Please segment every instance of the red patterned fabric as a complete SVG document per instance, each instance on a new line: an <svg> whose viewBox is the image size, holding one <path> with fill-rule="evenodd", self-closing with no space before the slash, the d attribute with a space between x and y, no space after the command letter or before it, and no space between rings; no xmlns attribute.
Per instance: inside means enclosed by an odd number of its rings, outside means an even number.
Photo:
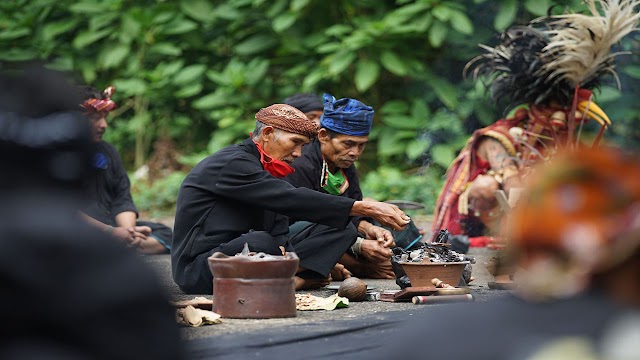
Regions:
<svg viewBox="0 0 640 360"><path fill-rule="evenodd" d="M82 105L85 109L97 112L110 112L116 108L116 104L111 98L115 90L114 86L109 86L103 91L102 95L102 99L91 98L85 101Z"/></svg>

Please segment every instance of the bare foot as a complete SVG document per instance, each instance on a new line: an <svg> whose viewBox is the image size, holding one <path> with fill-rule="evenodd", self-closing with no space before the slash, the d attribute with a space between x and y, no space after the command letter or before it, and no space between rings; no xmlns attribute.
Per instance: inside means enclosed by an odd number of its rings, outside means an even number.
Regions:
<svg viewBox="0 0 640 360"><path fill-rule="evenodd" d="M337 281L341 281L347 278L351 277L351 273L348 269L347 270L343 264L337 263L332 270L330 274L331 279Z"/></svg>
<svg viewBox="0 0 640 360"><path fill-rule="evenodd" d="M314 290L329 285L330 281L329 278L321 279L305 279L295 276L294 279L294 284L295 290Z"/></svg>

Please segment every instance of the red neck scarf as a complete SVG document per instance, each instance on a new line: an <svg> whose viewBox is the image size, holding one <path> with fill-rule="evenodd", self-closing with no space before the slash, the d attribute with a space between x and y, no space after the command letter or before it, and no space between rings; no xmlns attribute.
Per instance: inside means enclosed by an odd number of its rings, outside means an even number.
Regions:
<svg viewBox="0 0 640 360"><path fill-rule="evenodd" d="M264 169L268 172L273 176L277 178L282 178L296 171L290 165L283 161L270 157L262 148L258 143L254 141L254 145L255 144L260 154L260 161Z"/></svg>

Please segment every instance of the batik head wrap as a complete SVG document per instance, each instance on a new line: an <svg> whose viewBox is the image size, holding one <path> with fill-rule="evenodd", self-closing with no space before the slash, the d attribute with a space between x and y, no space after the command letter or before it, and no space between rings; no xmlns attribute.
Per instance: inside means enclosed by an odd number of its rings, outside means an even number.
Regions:
<svg viewBox="0 0 640 360"><path fill-rule="evenodd" d="M596 150L587 149L561 154L553 158L550 165L542 165L532 177L527 188L528 199L515 208L511 219L512 223L510 243L519 255L531 259L541 259L538 265L529 269L523 289L535 292L533 296L550 296L575 293L588 285L590 276L609 269L623 262L640 248L640 186L636 183L640 175L640 163L630 155L614 149L602 148Z"/></svg>
<svg viewBox="0 0 640 360"><path fill-rule="evenodd" d="M81 106L86 109L97 112L110 112L116 108L116 104L111 98L115 90L114 86L109 86L104 90L100 99L96 98L91 98L86 100Z"/></svg>
<svg viewBox="0 0 640 360"><path fill-rule="evenodd" d="M337 100L332 96L328 94L323 94L324 104L324 111L320 121L321 127L341 134L357 136L367 136L370 132L372 125L374 112L373 108L357 100L349 98L344 98Z"/></svg>
<svg viewBox="0 0 640 360"><path fill-rule="evenodd" d="M255 116L256 120L263 123L288 132L303 135L308 137L311 139L317 135L317 127L315 123L309 120L304 113L292 106L284 104L274 104L268 107L260 109Z"/></svg>

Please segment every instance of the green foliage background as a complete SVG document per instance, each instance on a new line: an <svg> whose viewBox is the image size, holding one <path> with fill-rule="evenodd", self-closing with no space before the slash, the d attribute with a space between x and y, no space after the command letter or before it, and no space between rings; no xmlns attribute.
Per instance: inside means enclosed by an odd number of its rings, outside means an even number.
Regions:
<svg viewBox="0 0 640 360"><path fill-rule="evenodd" d="M488 98L483 84L464 80L461 75L465 63L479 53L478 43L495 44L495 34L514 24L523 24L550 11L558 14L566 9L580 10L579 0L466 0L209 0L13 0L0 2L0 60L4 69L25 61L40 60L52 68L71 72L77 80L102 88L111 83L117 87L115 98L119 106L106 137L119 149L130 170L143 165L151 153L154 140L167 136L176 142L186 164L193 165L203 157L245 137L253 127L255 111L297 92L331 93L337 97L355 97L376 108L376 116L370 144L359 164L365 189L381 199L394 197L431 202L441 183L442 174L473 129L486 125L503 115L504 109L496 109ZM622 45L635 54L619 59L624 95L606 85L597 100L615 122L608 138L627 146L635 146L640 135L637 125L640 104L633 99L639 87L640 67L636 64L638 41L628 41ZM136 200L154 206L154 192L170 201L174 190L151 191ZM398 173L409 179L398 193ZM173 178L157 187L180 184Z"/></svg>

